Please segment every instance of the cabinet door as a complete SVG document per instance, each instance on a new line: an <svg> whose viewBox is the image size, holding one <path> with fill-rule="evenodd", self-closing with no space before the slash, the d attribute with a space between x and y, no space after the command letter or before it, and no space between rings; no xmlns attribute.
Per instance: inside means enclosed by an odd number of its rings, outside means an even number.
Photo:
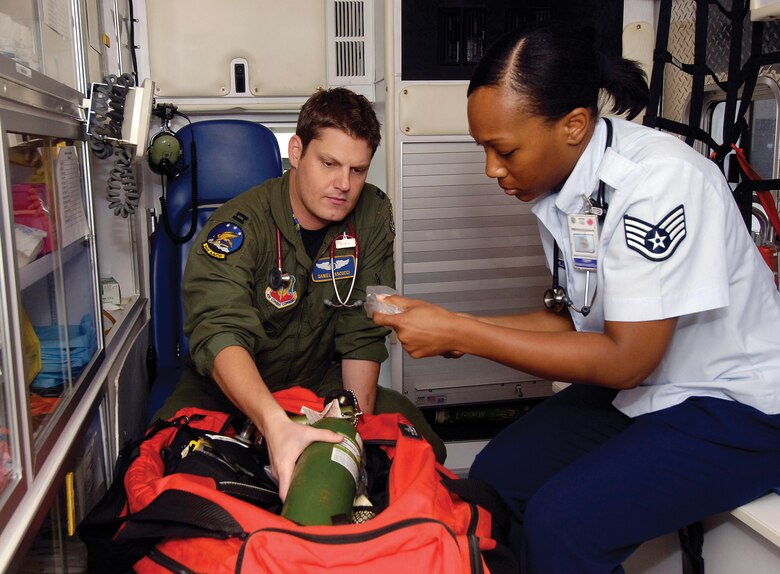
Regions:
<svg viewBox="0 0 780 574"><path fill-rule="evenodd" d="M6 304L8 300L4 281L0 285L0 295L2 299L0 303L0 501L6 501L19 485L22 478L19 437L19 427L14 420L15 411L13 407L14 401L13 374L10 353L12 347L7 326L8 309ZM0 270L2 270L2 261L0 261ZM3 270L2 276L6 275Z"/></svg>
<svg viewBox="0 0 780 574"><path fill-rule="evenodd" d="M58 490L40 528L34 538L18 569L19 574L39 574L49 572L61 574L87 573L87 549L76 532L76 527L106 492L109 481L106 447L109 443L106 419L108 401L103 401L93 414L84 436L75 448L75 462L66 469L64 483Z"/></svg>
<svg viewBox="0 0 780 574"><path fill-rule="evenodd" d="M68 132L78 135L78 125L54 121L46 118L7 112L1 114L6 161L7 209L11 226L8 245L14 248L6 254L15 277L16 303L18 308L21 374L16 382L26 400L33 440L37 452L54 435L60 413L69 411L82 383L96 364L102 348L94 241L85 188L85 145Z"/></svg>
<svg viewBox="0 0 780 574"><path fill-rule="evenodd" d="M78 89L78 82L76 48L77 44L74 38L74 22L73 3L68 1L57 1L18 0L11 2L2 2L0 9L0 53L13 59L19 73L29 76L31 69L74 89Z"/></svg>

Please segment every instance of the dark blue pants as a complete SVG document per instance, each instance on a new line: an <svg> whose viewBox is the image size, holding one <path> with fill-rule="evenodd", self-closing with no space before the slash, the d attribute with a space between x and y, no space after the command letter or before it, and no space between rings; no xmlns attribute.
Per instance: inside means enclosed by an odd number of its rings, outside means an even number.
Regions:
<svg viewBox="0 0 780 574"><path fill-rule="evenodd" d="M470 476L484 480L496 487L512 512L511 545L522 566L522 574L602 574L623 572L621 564L642 542L670 532L715 513L731 510L780 485L780 415L768 415L737 402L703 397L692 398L679 405L631 419L610 405L616 391L584 385L573 385L540 404L494 438L476 458Z"/></svg>

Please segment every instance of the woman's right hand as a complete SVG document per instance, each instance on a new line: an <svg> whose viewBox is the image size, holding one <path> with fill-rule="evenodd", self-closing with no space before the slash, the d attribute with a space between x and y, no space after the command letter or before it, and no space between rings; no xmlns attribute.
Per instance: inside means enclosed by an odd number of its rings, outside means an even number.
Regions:
<svg viewBox="0 0 780 574"><path fill-rule="evenodd" d="M403 309L402 313L390 315L374 312L373 319L376 324L392 328L396 333L405 350L414 358L418 358L448 354L454 357L462 356L462 352L457 349L457 335L454 328L461 322L469 319L450 312L443 308L426 302L394 295L386 298L387 302Z"/></svg>

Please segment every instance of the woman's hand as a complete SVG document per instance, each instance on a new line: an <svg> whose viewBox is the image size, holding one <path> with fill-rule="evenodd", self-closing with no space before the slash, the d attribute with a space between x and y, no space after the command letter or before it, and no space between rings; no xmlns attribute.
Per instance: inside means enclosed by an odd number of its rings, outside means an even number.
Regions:
<svg viewBox="0 0 780 574"><path fill-rule="evenodd" d="M392 328L396 333L405 350L414 358L419 358L440 355L451 357L459 357L464 353L458 349L459 338L457 328L467 318L450 312L441 307L422 301L394 295L385 298L386 302L403 309L402 313L389 315L380 313L373 313L373 319L376 324Z"/></svg>

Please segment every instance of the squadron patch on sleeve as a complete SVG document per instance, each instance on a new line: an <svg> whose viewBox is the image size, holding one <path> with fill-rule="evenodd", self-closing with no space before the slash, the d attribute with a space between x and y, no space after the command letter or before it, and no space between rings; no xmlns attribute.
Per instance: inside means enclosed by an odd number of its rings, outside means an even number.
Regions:
<svg viewBox="0 0 780 574"><path fill-rule="evenodd" d="M207 240L202 245L205 252L212 258L223 260L230 254L234 253L239 250L243 243L244 235L241 227L233 223L224 222L213 227L209 233Z"/></svg>
<svg viewBox="0 0 780 574"><path fill-rule="evenodd" d="M623 216L626 241L627 246L652 261L661 261L669 259L686 236L686 225L684 207L681 203L661 219L659 223L655 224L633 217L627 214Z"/></svg>

